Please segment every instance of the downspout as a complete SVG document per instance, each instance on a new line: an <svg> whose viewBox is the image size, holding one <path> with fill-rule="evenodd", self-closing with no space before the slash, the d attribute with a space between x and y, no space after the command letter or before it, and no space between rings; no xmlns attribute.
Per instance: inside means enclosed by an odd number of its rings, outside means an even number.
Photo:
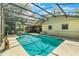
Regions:
<svg viewBox="0 0 79 59"><path fill-rule="evenodd" d="M2 20L3 16L2 11L2 2L1 5L1 38L0 42L2 45L2 35L3 37L2 33L3 35L2 29L2 25L3 27L2 23L3 25Z"/></svg>

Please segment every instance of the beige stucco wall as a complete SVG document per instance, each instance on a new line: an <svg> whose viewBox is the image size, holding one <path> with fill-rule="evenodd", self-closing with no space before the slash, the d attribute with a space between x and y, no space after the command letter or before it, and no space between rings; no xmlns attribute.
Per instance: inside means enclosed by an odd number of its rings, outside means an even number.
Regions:
<svg viewBox="0 0 79 59"><path fill-rule="evenodd" d="M79 37L79 18L73 17L67 17L67 18L63 16L61 17L55 17L57 18L53 17L52 17L47 21L42 24L42 31L45 31L49 34L55 34L61 36L61 35L69 37L77 37L75 38ZM68 24L68 30L62 30L62 24ZM48 30L48 25L52 25L52 30Z"/></svg>
<svg viewBox="0 0 79 59"><path fill-rule="evenodd" d="M4 16L3 16L3 11L2 11L2 21L1 21L1 4L0 4L0 44L1 44L1 35L2 35L2 38L4 36ZM2 29L2 33L1 33L1 29ZM1 22L3 22L1 23ZM1 28L1 27L3 27Z"/></svg>

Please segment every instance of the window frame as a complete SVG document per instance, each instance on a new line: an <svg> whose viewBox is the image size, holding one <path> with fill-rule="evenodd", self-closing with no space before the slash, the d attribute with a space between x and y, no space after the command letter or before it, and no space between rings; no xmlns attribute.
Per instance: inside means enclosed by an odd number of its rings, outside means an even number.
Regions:
<svg viewBox="0 0 79 59"><path fill-rule="evenodd" d="M52 30L52 25L48 25L48 30Z"/></svg>
<svg viewBox="0 0 79 59"><path fill-rule="evenodd" d="M62 30L68 30L68 24L62 24Z"/></svg>

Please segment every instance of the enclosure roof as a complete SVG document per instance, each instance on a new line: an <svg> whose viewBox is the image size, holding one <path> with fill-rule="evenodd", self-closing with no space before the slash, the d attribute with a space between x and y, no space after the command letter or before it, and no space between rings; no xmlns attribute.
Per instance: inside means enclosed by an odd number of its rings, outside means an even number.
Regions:
<svg viewBox="0 0 79 59"><path fill-rule="evenodd" d="M68 17L72 16L73 17L78 17L79 15L79 4L77 3L4 3L3 6L5 17L7 19L11 19L11 18L25 21L26 24L27 22L29 26L29 24L32 25L30 24L34 25L41 24L45 21L49 19L51 17L55 17L55 18L59 16L63 16Z"/></svg>

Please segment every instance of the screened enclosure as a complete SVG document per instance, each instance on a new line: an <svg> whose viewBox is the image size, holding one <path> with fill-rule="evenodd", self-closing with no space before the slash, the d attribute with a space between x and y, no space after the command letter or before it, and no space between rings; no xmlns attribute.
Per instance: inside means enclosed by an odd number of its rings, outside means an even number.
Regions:
<svg viewBox="0 0 79 59"><path fill-rule="evenodd" d="M63 16L67 18L68 17L74 17L78 18L79 16L79 4L77 3L3 3L2 5L5 21L5 25L6 23L5 28L5 32L16 33L18 31L22 31L27 32L25 31L31 30L29 31L33 30L33 27L31 26L37 26L35 27L40 29L38 30L43 30L41 29L41 25L46 21L49 20L50 17L54 17L55 18L61 16ZM35 31L33 32L37 32L39 31Z"/></svg>

